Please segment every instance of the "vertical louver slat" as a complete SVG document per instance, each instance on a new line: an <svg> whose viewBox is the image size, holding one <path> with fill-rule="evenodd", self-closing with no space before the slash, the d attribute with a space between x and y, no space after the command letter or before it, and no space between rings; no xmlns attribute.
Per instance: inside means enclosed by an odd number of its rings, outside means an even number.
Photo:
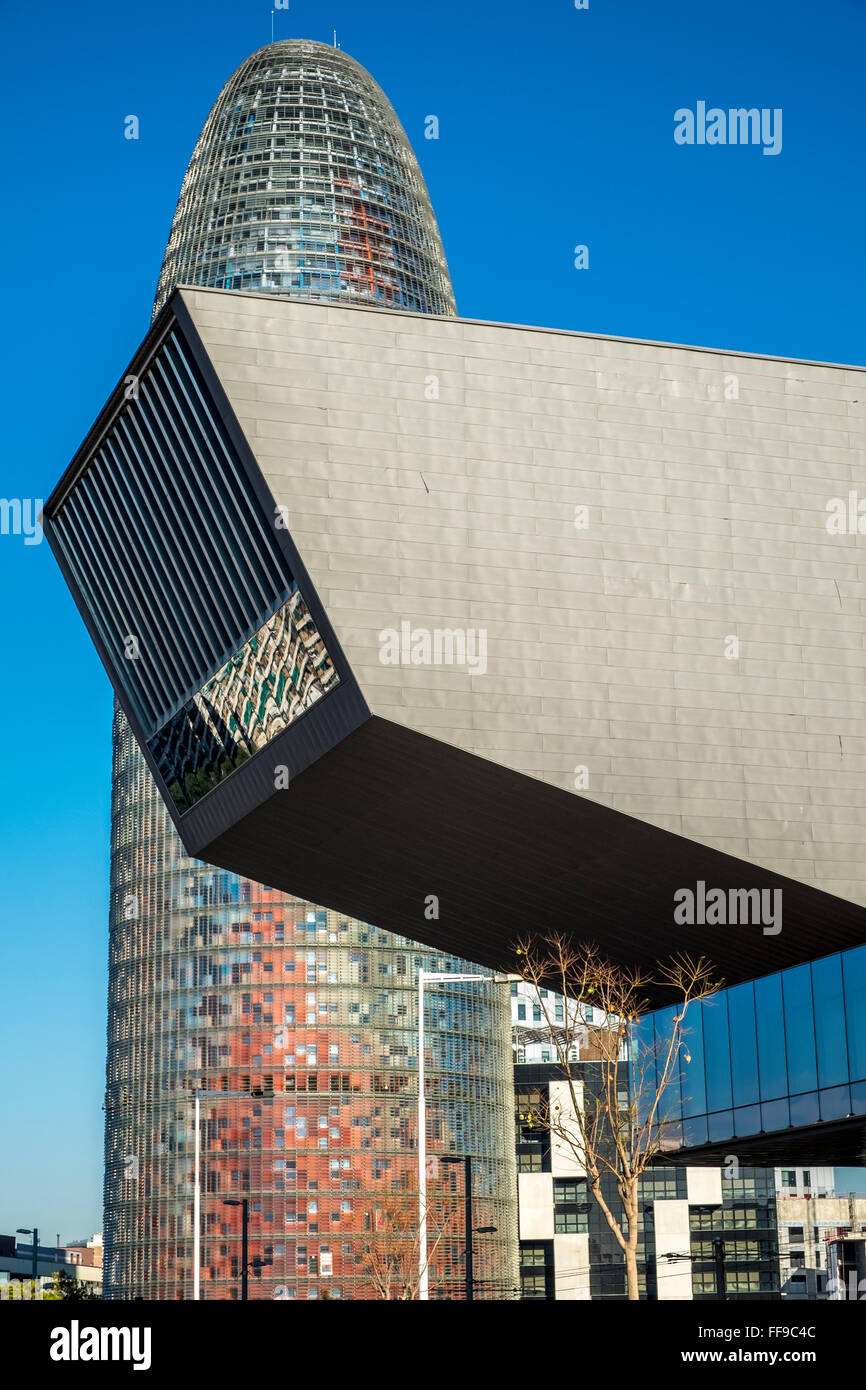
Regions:
<svg viewBox="0 0 866 1390"><path fill-rule="evenodd" d="M205 527L212 535L231 537L232 531L231 522L213 478L203 471L200 453L189 454L188 439L181 437L171 425L182 405L175 399L167 405L161 394L159 378L162 374L156 370L147 386L152 392L157 426L162 430L162 446L168 450L176 449L185 456L186 467L178 470L187 488L190 505L196 512L199 526ZM232 595L241 590L253 608L268 603L271 595L266 593L260 579L244 562L244 557L234 545L229 545L219 559L219 565L226 568L215 570L216 581L220 584L223 603L231 609L235 601Z"/></svg>
<svg viewBox="0 0 866 1390"><path fill-rule="evenodd" d="M126 510L130 531L138 548L154 591L164 599L170 588L166 583L166 571L162 555L154 548L152 537L148 531L147 520L140 503L140 494L131 486L126 466L119 451L115 452L110 442L106 447L112 456L115 466L110 474L117 490L120 503ZM214 641L212 633L209 640L202 642L199 630L195 627L191 626L177 632L177 639L190 669L197 669L208 660L209 643ZM208 607L200 601L198 609L199 618L204 628L209 625Z"/></svg>
<svg viewBox="0 0 866 1390"><path fill-rule="evenodd" d="M117 509L109 475L102 458L98 457L82 482L81 489L89 504L91 516L101 518L105 536L117 576L124 575L130 613L136 625L128 634L137 638L138 652L134 659L145 662L141 675L150 675L153 686L160 692L157 710L171 703L173 690L184 678L182 667L172 661L172 648L164 646L162 635L170 621L170 616L164 605L149 593L145 569L141 563L141 556L131 541L124 514ZM160 659L163 649L166 660Z"/></svg>
<svg viewBox="0 0 866 1390"><path fill-rule="evenodd" d="M269 523L262 515L250 481L239 466L233 450L227 448L224 434L205 398L182 352L178 338L172 337L165 361L175 369L176 376L192 416L198 421L201 438L207 441L213 457L219 468L222 486L219 493L235 511L235 530L239 538L246 537L251 548L251 560L263 576L271 575L272 586L278 586L285 573L281 555L274 543ZM181 370L176 369L172 348L176 354Z"/></svg>

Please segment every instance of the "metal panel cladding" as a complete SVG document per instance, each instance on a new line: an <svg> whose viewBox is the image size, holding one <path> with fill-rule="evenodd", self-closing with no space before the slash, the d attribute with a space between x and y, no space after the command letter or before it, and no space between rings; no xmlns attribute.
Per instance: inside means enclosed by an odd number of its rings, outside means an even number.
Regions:
<svg viewBox="0 0 866 1390"><path fill-rule="evenodd" d="M455 314L455 303L437 224L418 162L390 103L374 79L351 57L325 45L304 40L271 44L248 57L225 86L204 125L181 189L156 296L159 308L178 283L322 300L338 299L437 314Z"/></svg>
<svg viewBox="0 0 866 1390"><path fill-rule="evenodd" d="M250 1198L250 1257L269 1261L249 1284L255 1299L382 1298L383 1253L399 1246L402 1270L417 1265L417 971L472 968L365 924L188 858L125 717L117 710L114 730L105 1201L106 1297L172 1300L193 1296L194 1090L220 1093L202 1101L202 1298L231 1300L240 1294L239 1210L222 1204L243 1194ZM156 313L178 283L443 314L456 312L445 258L424 181L394 111L373 79L346 54L319 43L279 42L249 57L228 82L206 122L182 186L156 297ZM432 1298L463 1298L462 1180L456 1167L435 1168L437 1154L473 1154L477 1223L497 1229L476 1239L477 1298L515 1298L517 1275L516 1173L511 1133L513 1098L507 987L460 984L429 991L426 1022ZM166 748L183 753L185 732L168 726Z"/></svg>

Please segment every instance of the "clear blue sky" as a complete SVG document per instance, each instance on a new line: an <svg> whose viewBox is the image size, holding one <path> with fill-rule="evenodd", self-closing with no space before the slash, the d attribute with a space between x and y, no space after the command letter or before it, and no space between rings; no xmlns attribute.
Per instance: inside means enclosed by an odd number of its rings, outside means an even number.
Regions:
<svg viewBox="0 0 866 1390"><path fill-rule="evenodd" d="M276 16L276 37L332 38L366 65L389 94L420 158L442 229L462 315L864 364L864 112L862 100L866 13L862 0L731 0L715 5L668 0L590 0L589 11L575 11L572 0L438 0L434 6L399 0L295 0ZM6 5L2 22L5 188L2 371L4 428L2 496L46 497L148 325L155 283L181 178L208 108L237 63L270 38L270 5L249 0L150 0L146 5L80 2ZM36 1222L49 1238L79 1236L100 1227L111 701L109 688L48 551L0 536L0 588L4 636L0 854L3 866L0 1044L0 1232ZM673 112L702 100L720 107L783 108L783 153L768 158L757 148L681 148L673 142ZM139 116L141 140L123 139L124 117ZM573 269L573 247L590 248L590 270ZM439 116L439 142L424 140L424 117Z"/></svg>

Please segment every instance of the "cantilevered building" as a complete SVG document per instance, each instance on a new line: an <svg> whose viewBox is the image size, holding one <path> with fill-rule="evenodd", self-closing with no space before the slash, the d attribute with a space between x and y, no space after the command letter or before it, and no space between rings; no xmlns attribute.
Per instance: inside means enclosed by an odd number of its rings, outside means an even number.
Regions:
<svg viewBox="0 0 866 1390"><path fill-rule="evenodd" d="M348 297L337 305L220 288L175 289L46 507L45 529L188 853L497 970L513 965L517 940L541 929L596 941L607 955L655 973L658 959L683 950L710 957L728 993L702 1006L694 1076L682 1075L682 1147L669 1157L718 1164L734 1138L740 1162L860 1160L866 1144L866 873L860 846L866 821L862 531L857 492L865 437L863 369L530 327L476 322ZM241 699L237 673L258 670L264 624L292 616L322 679L303 686L283 664L260 679L284 682L278 711ZM111 590L98 579L119 520L112 496L125 487L135 542L118 551ZM233 513L175 542L191 488L201 517L230 492ZM214 575L208 619L224 625L207 648L191 575ZM171 627L153 613L153 556ZM126 660L127 638L150 629L143 660ZM125 462L130 439L149 456L149 470ZM151 496L129 485L158 474L167 483ZM672 1002L658 980L646 991L653 1008ZM131 373L140 381L139 400L126 399L121 381Z"/></svg>
<svg viewBox="0 0 866 1390"><path fill-rule="evenodd" d="M193 1090L229 1092L203 1099L202 1297L237 1298L240 1285L240 1222L223 1198L249 1195L251 1257L271 1262L251 1285L251 1297L374 1297L377 1247L416 1199L417 969L453 969L462 963L346 915L208 867L187 856L123 714L117 712L114 735L105 1214L107 1296L169 1299L193 1296ZM100 454L103 468L91 496L112 509L112 541L93 540L93 601L111 606L117 546L137 551L136 588L149 616L130 651L142 678L136 711L154 731L154 754L168 776L177 805L189 805L340 685L340 677L290 570L273 552L267 532L249 523L250 492L183 342L170 333L156 378L141 385L140 412ZM274 43L247 58L224 87L195 146L174 217L156 298L156 315L178 283L453 315L454 300L435 218L418 164L390 103L368 73L350 57L320 43ZM510 1141L512 1089L505 990L467 983L428 992L429 1151L473 1155L478 1222L497 1228L476 1249L477 1297L509 1297L517 1284L515 1183ZM432 1230L447 1222L431 1262L431 1296L462 1296L460 1189L452 1167L431 1183ZM145 545L144 520L156 507L172 520L175 558L167 566ZM178 611L175 582L195 608L194 622L177 628L164 661L155 658L159 631ZM204 530L216 534L232 583L195 559ZM241 653L223 609L237 583L246 642ZM200 689L195 675L204 660L214 678ZM409 1221L405 1261L414 1258Z"/></svg>

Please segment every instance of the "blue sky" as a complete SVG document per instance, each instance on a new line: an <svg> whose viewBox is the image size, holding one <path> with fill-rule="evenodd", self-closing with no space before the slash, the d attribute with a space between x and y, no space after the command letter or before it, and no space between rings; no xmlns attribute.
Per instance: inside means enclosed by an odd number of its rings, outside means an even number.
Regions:
<svg viewBox="0 0 866 1390"><path fill-rule="evenodd" d="M862 72L866 14L861 0L729 0L723 5L684 5L678 0L591 0L585 12L568 0L409 4L404 0L295 0L275 17L276 37L338 38L385 87L420 158L440 223L462 315L851 363L866 363ZM46 498L147 327L158 270L183 172L208 109L237 63L270 38L270 5L249 0L150 0L146 6L80 2L5 7L2 87L6 152L2 366L4 433L2 495ZM0 940L0 1097L0 1232L36 1222L49 1238L81 1236L101 1225L111 698L109 688L45 544L25 546L22 537L0 536L0 588L5 657L0 693L7 742L0 772L3 928ZM783 152L770 158L758 148L678 146L673 141L674 111L703 100L710 106L783 109ZM140 140L123 139L124 117L140 120ZM439 141L424 140L424 120L439 116ZM589 247L589 270L572 266L577 244Z"/></svg>

